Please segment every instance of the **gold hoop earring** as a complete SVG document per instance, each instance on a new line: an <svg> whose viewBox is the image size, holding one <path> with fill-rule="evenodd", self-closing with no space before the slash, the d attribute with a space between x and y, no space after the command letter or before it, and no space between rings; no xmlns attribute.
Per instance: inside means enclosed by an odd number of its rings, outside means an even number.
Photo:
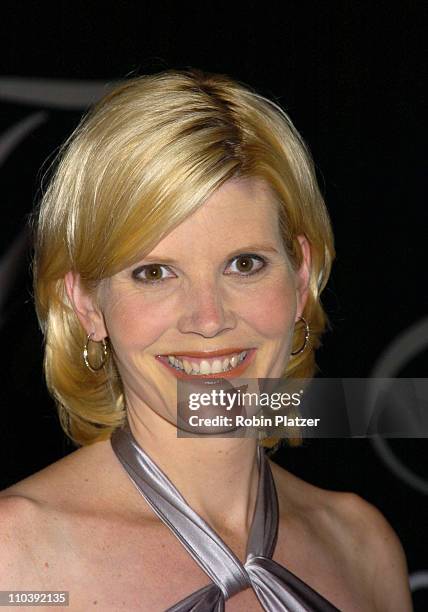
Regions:
<svg viewBox="0 0 428 612"><path fill-rule="evenodd" d="M302 346L299 350L295 351L292 351L291 354L293 356L297 355L303 352L306 348L309 340L310 334L310 328L306 320L301 316L300 316L298 320L300 320L304 323L305 327L305 337L304 342Z"/></svg>
<svg viewBox="0 0 428 612"><path fill-rule="evenodd" d="M91 372L97 372L101 370L104 366L107 360L108 354L108 346L104 337L100 342L102 343L103 350L101 363L96 367L91 364L89 360L88 350L90 342L97 342L92 340L93 332L87 336L83 351L83 359L86 366Z"/></svg>

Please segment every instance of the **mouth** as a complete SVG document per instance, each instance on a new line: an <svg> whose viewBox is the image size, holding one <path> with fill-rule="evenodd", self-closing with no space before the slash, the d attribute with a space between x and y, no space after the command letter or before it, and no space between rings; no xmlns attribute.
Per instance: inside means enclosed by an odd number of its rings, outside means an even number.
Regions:
<svg viewBox="0 0 428 612"><path fill-rule="evenodd" d="M221 350L209 352L198 352L161 355L155 357L178 378L187 379L222 378L239 377L247 368L253 360L256 352L256 348L234 348L227 350Z"/></svg>

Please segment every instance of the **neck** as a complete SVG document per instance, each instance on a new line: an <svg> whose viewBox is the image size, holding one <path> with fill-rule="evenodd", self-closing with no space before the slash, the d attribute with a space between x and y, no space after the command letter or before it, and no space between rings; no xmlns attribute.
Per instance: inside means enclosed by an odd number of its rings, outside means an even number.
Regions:
<svg viewBox="0 0 428 612"><path fill-rule="evenodd" d="M257 458L257 440L253 438L221 438L215 437L177 438L177 428L148 408L142 410L128 408L128 420L131 431L139 445L168 477L193 509L217 531L246 536L250 529L256 501L259 472Z"/></svg>

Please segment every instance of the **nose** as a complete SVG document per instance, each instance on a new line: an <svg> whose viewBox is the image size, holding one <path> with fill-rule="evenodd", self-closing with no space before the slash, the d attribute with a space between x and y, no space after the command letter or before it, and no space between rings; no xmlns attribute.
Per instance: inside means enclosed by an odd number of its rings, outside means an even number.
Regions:
<svg viewBox="0 0 428 612"><path fill-rule="evenodd" d="M214 337L228 330L234 329L236 325L236 316L227 297L215 281L202 281L192 283L188 288L184 304L183 311L178 321L178 330L185 334L193 333L208 338Z"/></svg>

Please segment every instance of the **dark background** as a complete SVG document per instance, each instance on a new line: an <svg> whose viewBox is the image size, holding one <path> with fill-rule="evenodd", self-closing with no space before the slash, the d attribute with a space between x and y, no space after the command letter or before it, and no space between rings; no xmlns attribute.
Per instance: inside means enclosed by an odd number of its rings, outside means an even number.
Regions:
<svg viewBox="0 0 428 612"><path fill-rule="evenodd" d="M425 184L422 173L426 147L423 119L426 11L424 2L258 2L234 3L116 2L113 8L102 2L3 2L0 8L0 76L30 79L111 81L170 68L196 67L209 71L227 73L281 103L312 150L336 237L337 258L323 301L332 323L317 357L322 377L364 377L372 375L391 343L427 317L426 249L428 221ZM4 282L0 316L0 337L2 350L0 487L6 486L47 465L73 449L60 430L53 405L45 391L42 370L42 341L32 308L29 250L24 247L13 257L14 267L8 266L10 283ZM400 537L408 558L410 574L426 571L425 586L414 591L415 610L425 610L428 604L427 495L389 468L368 439L306 441L301 448L280 450L275 459L301 477L323 487L357 492L381 509ZM0 165L1 198L0 271L18 235L24 228L39 191L43 166L75 126L84 109L54 109L53 105L9 100L2 96L0 79L0 135L34 112L45 111L45 119ZM428 485L427 439L389 440L394 456ZM398 364L391 376L427 377L427 342L412 358Z"/></svg>

